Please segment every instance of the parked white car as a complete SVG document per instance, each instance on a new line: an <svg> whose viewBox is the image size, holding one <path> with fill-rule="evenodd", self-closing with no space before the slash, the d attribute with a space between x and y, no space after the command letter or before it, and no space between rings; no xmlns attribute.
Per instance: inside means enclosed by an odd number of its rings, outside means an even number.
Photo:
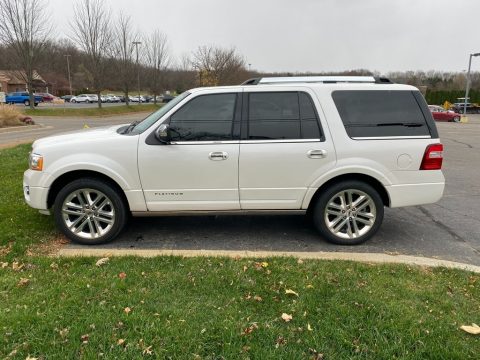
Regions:
<svg viewBox="0 0 480 360"><path fill-rule="evenodd" d="M136 95L138 96L129 96L130 103L131 102L135 102L139 103L138 102L142 103L146 101L144 97L140 95L141 96Z"/></svg>
<svg viewBox="0 0 480 360"><path fill-rule="evenodd" d="M93 96L86 94L82 94L72 97L70 100L71 103L92 103L97 101L97 99L96 94L94 98Z"/></svg>
<svg viewBox="0 0 480 360"><path fill-rule="evenodd" d="M386 80L366 77L290 77L253 79L240 86L193 89L180 95L142 121L124 125L93 129L45 138L34 142L23 184L26 203L44 213L52 211L58 228L73 241L85 244L97 244L112 240L121 232L130 213L136 216L162 215L255 213L268 214L303 214L310 212L320 235L330 242L349 245L362 243L375 234L383 220L385 206L392 208L432 203L441 199L446 181L441 171L443 152L436 127L424 98L415 87L390 83Z"/></svg>
<svg viewBox="0 0 480 360"><path fill-rule="evenodd" d="M113 94L108 94L107 96L106 94L107 102L112 103L119 103L121 101L119 97Z"/></svg>

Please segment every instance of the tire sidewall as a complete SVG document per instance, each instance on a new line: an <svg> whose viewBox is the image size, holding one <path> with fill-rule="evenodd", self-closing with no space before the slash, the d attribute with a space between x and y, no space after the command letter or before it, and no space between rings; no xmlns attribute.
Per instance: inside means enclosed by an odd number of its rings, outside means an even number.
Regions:
<svg viewBox="0 0 480 360"><path fill-rule="evenodd" d="M313 208L313 221L315 226L320 233L328 242L340 245L357 245L366 241L376 233L381 225L384 215L384 205L381 197L377 191L370 185L361 181L352 180L348 181L343 181L329 186L317 199ZM324 219L324 212L328 202L333 196L342 191L347 189L359 190L369 195L372 199L376 208L376 217L375 222L369 232L355 239L346 239L335 236L328 228Z"/></svg>
<svg viewBox="0 0 480 360"><path fill-rule="evenodd" d="M97 179L89 178L83 178L74 181L68 184L61 189L57 195L54 204L54 217L56 225L62 232L66 236L74 242L85 245L90 245L103 244L113 240L123 229L126 223L127 217L127 207L119 193L108 183ZM103 236L97 239L86 239L72 233L67 227L63 219L62 208L63 203L66 197L73 192L83 188L88 188L100 191L106 195L111 201L115 211L115 220L114 224L109 232Z"/></svg>

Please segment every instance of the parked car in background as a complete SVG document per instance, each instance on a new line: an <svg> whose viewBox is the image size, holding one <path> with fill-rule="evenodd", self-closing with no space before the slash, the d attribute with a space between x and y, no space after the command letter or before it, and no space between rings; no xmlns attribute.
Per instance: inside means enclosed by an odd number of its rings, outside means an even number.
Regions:
<svg viewBox="0 0 480 360"><path fill-rule="evenodd" d="M44 103L45 102L52 102L55 98L54 96L48 93L36 93L35 95L41 96Z"/></svg>
<svg viewBox="0 0 480 360"><path fill-rule="evenodd" d="M450 109L460 114L466 113L467 114L475 114L480 113L480 105L467 101L466 105L465 102L465 98L457 98L457 102L452 105L452 109ZM469 100L469 98L466 99Z"/></svg>
<svg viewBox="0 0 480 360"><path fill-rule="evenodd" d="M117 95L118 99L119 97L120 102L125 103L126 101L125 100L125 96L123 95Z"/></svg>
<svg viewBox="0 0 480 360"><path fill-rule="evenodd" d="M149 95L145 95L143 96L145 100L145 102L149 103L152 102L153 102L154 97Z"/></svg>
<svg viewBox="0 0 480 360"><path fill-rule="evenodd" d="M8 104L19 104L23 103L26 107L30 105L30 96L28 92L14 92L12 93L8 93L5 98L5 102ZM38 95L34 95L34 105L36 106L43 101L43 100L42 96Z"/></svg>
<svg viewBox="0 0 480 360"><path fill-rule="evenodd" d="M73 97L73 95L64 95L59 98L63 99L66 102L70 102Z"/></svg>
<svg viewBox="0 0 480 360"><path fill-rule="evenodd" d="M90 95L86 94L81 94L71 98L70 102L73 103L92 103L97 101L96 95L95 94L95 98Z"/></svg>
<svg viewBox="0 0 480 360"><path fill-rule="evenodd" d="M446 110L442 107L437 105L428 105L429 109L433 116L434 120L439 121L456 122L460 122L461 118L460 114L452 110Z"/></svg>
<svg viewBox="0 0 480 360"><path fill-rule="evenodd" d="M169 94L165 94L160 96L162 104L163 103L167 103L173 99L174 99L174 96L173 96Z"/></svg>
<svg viewBox="0 0 480 360"><path fill-rule="evenodd" d="M88 94L89 97L93 99L93 102L98 102L98 96L95 94Z"/></svg>
<svg viewBox="0 0 480 360"><path fill-rule="evenodd" d="M107 100L107 102L110 103L118 103L120 102L120 98L117 96L113 94L108 94L107 96L106 94Z"/></svg>
<svg viewBox="0 0 480 360"><path fill-rule="evenodd" d="M138 96L129 96L130 103L131 102L135 102L139 103L138 102L142 103L145 102L145 98L144 97L140 95L141 96L136 95Z"/></svg>
<svg viewBox="0 0 480 360"><path fill-rule="evenodd" d="M106 95L101 95L100 98L102 103L106 103L110 101L108 101L108 96Z"/></svg>

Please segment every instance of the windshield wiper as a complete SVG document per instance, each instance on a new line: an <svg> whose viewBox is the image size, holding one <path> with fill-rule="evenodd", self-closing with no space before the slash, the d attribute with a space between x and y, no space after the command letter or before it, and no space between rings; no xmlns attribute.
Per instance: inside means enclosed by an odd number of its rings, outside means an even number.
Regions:
<svg viewBox="0 0 480 360"><path fill-rule="evenodd" d="M123 134L127 134L131 132L135 127L135 126L139 124L140 122L141 121L137 120L133 122L129 125L128 126L123 132Z"/></svg>

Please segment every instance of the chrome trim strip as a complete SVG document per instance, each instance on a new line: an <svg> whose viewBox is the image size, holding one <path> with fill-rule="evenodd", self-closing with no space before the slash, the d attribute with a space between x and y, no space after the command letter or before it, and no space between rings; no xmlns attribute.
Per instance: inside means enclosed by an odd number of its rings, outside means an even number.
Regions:
<svg viewBox="0 0 480 360"><path fill-rule="evenodd" d="M430 139L433 137L426 135L424 136L391 136L371 137L353 137L350 139L357 140L386 140L405 139Z"/></svg>
<svg viewBox="0 0 480 360"><path fill-rule="evenodd" d="M275 140L241 140L240 143L243 144L249 144L268 143L304 143L315 142L319 142L322 140L318 139L277 139Z"/></svg>
<svg viewBox="0 0 480 360"><path fill-rule="evenodd" d="M375 78L372 76L293 76L291 77L273 77L261 78L258 83L261 84L270 84L293 83L312 83L333 82L356 83L375 83Z"/></svg>
<svg viewBox="0 0 480 360"><path fill-rule="evenodd" d="M189 210L167 211L146 211L132 212L132 216L137 217L146 217L169 216L192 216L215 215L305 215L307 210L277 210L273 209L271 210Z"/></svg>
<svg viewBox="0 0 480 360"><path fill-rule="evenodd" d="M274 140L244 140L222 141L184 141L172 142L169 144L176 145L203 145L224 144L247 144L270 143L302 143L317 142L321 142L321 139L276 139Z"/></svg>

